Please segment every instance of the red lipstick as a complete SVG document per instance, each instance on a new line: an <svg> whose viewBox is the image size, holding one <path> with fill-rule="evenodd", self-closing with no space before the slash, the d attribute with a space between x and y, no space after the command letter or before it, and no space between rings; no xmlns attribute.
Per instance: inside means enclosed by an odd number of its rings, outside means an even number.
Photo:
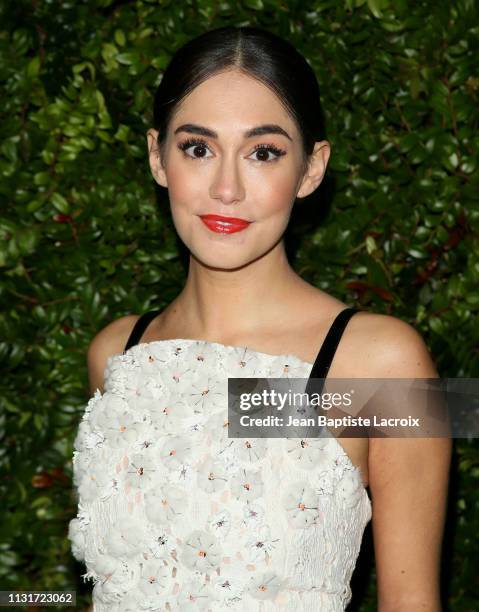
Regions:
<svg viewBox="0 0 479 612"><path fill-rule="evenodd" d="M228 234L241 231L247 228L251 222L240 218L229 217L213 214L200 215L200 217L203 222L211 231Z"/></svg>

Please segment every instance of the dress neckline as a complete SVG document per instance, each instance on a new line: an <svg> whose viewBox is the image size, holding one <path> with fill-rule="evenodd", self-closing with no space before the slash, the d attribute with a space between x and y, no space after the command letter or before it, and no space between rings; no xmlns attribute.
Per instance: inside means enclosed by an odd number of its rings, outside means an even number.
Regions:
<svg viewBox="0 0 479 612"><path fill-rule="evenodd" d="M132 346L118 355L127 355L137 347L144 347L169 343L186 343L220 347L224 349L227 349L246 352L271 359L280 359L284 358L296 360L298 363L311 368L313 367L313 362L306 361L292 353L280 354L274 354L256 350L246 345L230 345L222 343L201 339L179 338L174 338L170 339L164 339L138 343Z"/></svg>

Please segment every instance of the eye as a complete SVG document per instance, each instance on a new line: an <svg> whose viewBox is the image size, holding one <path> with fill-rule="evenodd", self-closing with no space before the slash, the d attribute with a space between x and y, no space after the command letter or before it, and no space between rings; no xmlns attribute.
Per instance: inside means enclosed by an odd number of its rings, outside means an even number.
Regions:
<svg viewBox="0 0 479 612"><path fill-rule="evenodd" d="M282 156L286 154L286 151L280 149L274 145L270 144L268 145L260 144L255 146L253 154L260 153L263 158L256 159L256 161L266 162L267 163L276 161ZM265 155L269 155L271 153L275 156L272 158L265 158Z"/></svg>
<svg viewBox="0 0 479 612"><path fill-rule="evenodd" d="M178 144L179 149L183 151L186 157L193 159L204 159L208 157L203 153L209 150L207 143L204 140L196 138L190 138ZM272 144L259 144L254 147L253 155L259 154L261 156L253 161L256 161L268 163L276 161L282 156L286 154L286 152ZM193 149L193 154L186 152L190 149ZM195 154L195 151L201 154ZM269 157L272 153L273 157Z"/></svg>
<svg viewBox="0 0 479 612"><path fill-rule="evenodd" d="M186 152L188 149L193 148L193 151L198 151L196 152L204 151L208 150L208 146L204 140L193 138L189 139L178 144L179 149L185 153L185 156L194 159L201 159L205 158L205 154L196 155L194 154L192 155Z"/></svg>

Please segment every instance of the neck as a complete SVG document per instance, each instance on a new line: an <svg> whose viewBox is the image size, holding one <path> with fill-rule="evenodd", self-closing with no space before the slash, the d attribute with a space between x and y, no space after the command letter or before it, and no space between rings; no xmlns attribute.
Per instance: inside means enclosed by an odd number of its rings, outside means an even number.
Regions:
<svg viewBox="0 0 479 612"><path fill-rule="evenodd" d="M282 320L286 321L298 299L300 291L306 284L291 267L287 259L282 240L267 255L241 268L233 270L211 269L191 256L187 280L184 288L175 301L175 314L181 318L183 328L192 332L195 337L199 335L213 339L229 339L280 325ZM291 313L288 320L291 324Z"/></svg>

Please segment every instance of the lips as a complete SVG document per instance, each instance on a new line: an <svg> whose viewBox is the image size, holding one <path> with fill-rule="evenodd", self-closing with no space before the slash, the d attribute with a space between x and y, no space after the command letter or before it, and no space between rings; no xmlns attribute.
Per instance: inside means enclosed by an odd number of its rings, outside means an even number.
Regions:
<svg viewBox="0 0 479 612"><path fill-rule="evenodd" d="M219 233L229 234L241 231L247 228L251 222L240 218L229 217L213 214L208 214L204 215L199 215L204 224L212 231Z"/></svg>

